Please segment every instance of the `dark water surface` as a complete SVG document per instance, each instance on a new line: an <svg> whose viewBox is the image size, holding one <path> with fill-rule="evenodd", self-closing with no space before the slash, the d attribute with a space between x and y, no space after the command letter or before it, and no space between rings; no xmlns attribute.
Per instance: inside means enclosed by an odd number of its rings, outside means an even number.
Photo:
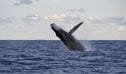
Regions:
<svg viewBox="0 0 126 74"><path fill-rule="evenodd" d="M92 45L92 49L89 51L80 52L76 51L71 51L66 48L62 43L62 42L54 40L28 40L30 41L22 40L23 41L15 40L16 41L8 40L1 40L0 43L0 74L126 74L126 41L87 41ZM82 41L83 44L86 41Z"/></svg>

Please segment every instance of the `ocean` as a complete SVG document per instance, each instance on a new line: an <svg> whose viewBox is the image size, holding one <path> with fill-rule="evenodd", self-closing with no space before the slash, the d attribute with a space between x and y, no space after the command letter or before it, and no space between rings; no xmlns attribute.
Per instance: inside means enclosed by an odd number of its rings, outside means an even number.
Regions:
<svg viewBox="0 0 126 74"><path fill-rule="evenodd" d="M126 41L122 40L95 40L97 41L89 40L83 40L81 41L87 49L86 51L71 51L67 49L61 41L57 40L0 40L0 74L126 74Z"/></svg>

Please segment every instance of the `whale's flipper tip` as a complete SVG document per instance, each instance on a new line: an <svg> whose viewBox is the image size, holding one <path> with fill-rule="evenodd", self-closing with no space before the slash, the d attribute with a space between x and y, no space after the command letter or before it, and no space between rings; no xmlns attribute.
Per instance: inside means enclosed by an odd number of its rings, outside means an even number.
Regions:
<svg viewBox="0 0 126 74"><path fill-rule="evenodd" d="M80 22L80 23L73 27L69 32L69 34L71 34L77 30L80 26L81 24L82 26L83 22Z"/></svg>
<svg viewBox="0 0 126 74"><path fill-rule="evenodd" d="M81 22L79 23L80 25L84 23L85 22Z"/></svg>

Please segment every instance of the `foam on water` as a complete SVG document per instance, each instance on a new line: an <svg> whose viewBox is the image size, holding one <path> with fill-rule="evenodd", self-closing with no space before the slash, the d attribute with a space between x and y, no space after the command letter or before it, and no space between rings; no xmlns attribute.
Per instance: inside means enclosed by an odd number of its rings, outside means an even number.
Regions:
<svg viewBox="0 0 126 74"><path fill-rule="evenodd" d="M93 51L93 48L90 42L90 41L85 40L85 41L82 42L83 45L86 49L86 51Z"/></svg>

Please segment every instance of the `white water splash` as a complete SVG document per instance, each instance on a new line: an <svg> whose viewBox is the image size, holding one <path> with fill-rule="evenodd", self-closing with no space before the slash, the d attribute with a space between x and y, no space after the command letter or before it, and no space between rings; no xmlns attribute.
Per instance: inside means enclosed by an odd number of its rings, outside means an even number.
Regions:
<svg viewBox="0 0 126 74"><path fill-rule="evenodd" d="M82 42L83 45L86 49L86 51L92 51L92 46L90 42L90 41L85 40L85 41Z"/></svg>

